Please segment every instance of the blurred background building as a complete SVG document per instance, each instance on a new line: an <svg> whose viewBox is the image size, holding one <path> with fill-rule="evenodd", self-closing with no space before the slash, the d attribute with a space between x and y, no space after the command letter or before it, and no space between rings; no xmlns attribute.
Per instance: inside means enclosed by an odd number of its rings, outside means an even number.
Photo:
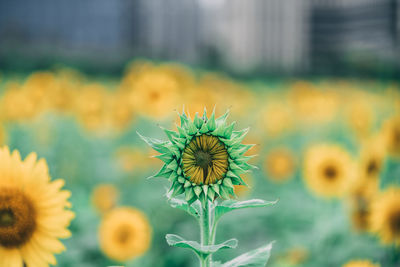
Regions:
<svg viewBox="0 0 400 267"><path fill-rule="evenodd" d="M379 74L398 78L400 70L400 0L200 0L63 0L59 1L49 0L1 0L0 5L0 69L28 69L45 68L59 62L77 65L89 71L120 71L126 62L134 58L145 58L177 61L197 66L219 68L238 74L291 74L302 75L323 74L336 75Z"/></svg>

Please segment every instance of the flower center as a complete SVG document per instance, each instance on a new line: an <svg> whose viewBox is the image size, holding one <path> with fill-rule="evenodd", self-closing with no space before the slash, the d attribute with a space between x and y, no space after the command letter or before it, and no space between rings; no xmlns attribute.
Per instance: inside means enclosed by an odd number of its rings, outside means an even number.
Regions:
<svg viewBox="0 0 400 267"><path fill-rule="evenodd" d="M395 236L400 236L400 210L396 211L391 217L389 221L390 227Z"/></svg>
<svg viewBox="0 0 400 267"><path fill-rule="evenodd" d="M208 153L200 150L195 153L196 165L202 167L200 168L207 169L212 163L212 156Z"/></svg>
<svg viewBox="0 0 400 267"><path fill-rule="evenodd" d="M367 172L369 175L373 175L374 174L378 171L379 167L377 161L373 159L371 159L368 164L367 167Z"/></svg>
<svg viewBox="0 0 400 267"><path fill-rule="evenodd" d="M186 177L187 177L194 183L199 185L204 184L212 184L221 179L224 178L228 168L228 154L224 144L216 137L203 134L204 135L194 137L184 150L182 157L183 169Z"/></svg>
<svg viewBox="0 0 400 267"><path fill-rule="evenodd" d="M132 236L132 234L131 227L130 227L126 225L122 225L117 229L116 234L116 238L118 242L118 243L122 244L126 244L128 241Z"/></svg>
<svg viewBox="0 0 400 267"><path fill-rule="evenodd" d="M335 167L333 166L327 166L324 170L324 174L327 179L329 180L333 180L335 179L337 175L337 171Z"/></svg>
<svg viewBox="0 0 400 267"><path fill-rule="evenodd" d="M15 218L13 214L12 210L8 209L2 209L4 210L0 210L0 227L7 227L12 226L15 222Z"/></svg>
<svg viewBox="0 0 400 267"><path fill-rule="evenodd" d="M31 237L36 227L36 212L30 199L20 190L11 188L0 188L0 245L7 248L16 248L26 243Z"/></svg>

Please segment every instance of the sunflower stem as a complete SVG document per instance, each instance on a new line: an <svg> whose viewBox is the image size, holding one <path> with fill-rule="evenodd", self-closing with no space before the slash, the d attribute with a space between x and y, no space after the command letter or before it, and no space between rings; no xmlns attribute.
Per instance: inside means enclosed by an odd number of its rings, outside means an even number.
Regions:
<svg viewBox="0 0 400 267"><path fill-rule="evenodd" d="M202 212L200 218L201 241L201 245L204 246L210 245L214 245L215 239L215 225L214 214L215 210L213 204L208 200L202 206ZM204 256L201 260L200 267L211 267L212 265L212 254Z"/></svg>

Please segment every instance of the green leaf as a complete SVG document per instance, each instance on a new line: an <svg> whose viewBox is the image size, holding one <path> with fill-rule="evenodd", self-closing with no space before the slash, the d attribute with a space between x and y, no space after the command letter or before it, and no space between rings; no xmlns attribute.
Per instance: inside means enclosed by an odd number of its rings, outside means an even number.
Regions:
<svg viewBox="0 0 400 267"><path fill-rule="evenodd" d="M215 116L215 112L214 110L211 116L208 120L206 124L207 127L209 131L214 131L216 128Z"/></svg>
<svg viewBox="0 0 400 267"><path fill-rule="evenodd" d="M149 179L157 177L161 177L168 178L170 176L171 172L171 170L167 169L167 165L165 163L160 170L155 174L147 178L149 178Z"/></svg>
<svg viewBox="0 0 400 267"><path fill-rule="evenodd" d="M143 136L138 132L137 133L142 140L144 141L155 150L163 154L169 152L168 148L165 146L170 143L169 142L163 141L156 139Z"/></svg>
<svg viewBox="0 0 400 267"><path fill-rule="evenodd" d="M224 242L220 244L203 246L197 242L195 241L188 241L177 235L171 234L167 234L166 237L167 243L171 246L191 249L192 250L199 255L207 255L212 254L222 249L231 248L236 248L238 243L237 239L231 239Z"/></svg>
<svg viewBox="0 0 400 267"><path fill-rule="evenodd" d="M269 259L273 243L273 242L270 243L264 246L243 254L235 258L234 259L219 266L224 267L237 267L241 266L252 267L261 267L265 266Z"/></svg>
<svg viewBox="0 0 400 267"><path fill-rule="evenodd" d="M204 120L200 118L198 113L195 114L194 122L195 126L199 129L201 129L202 126L204 122Z"/></svg>
<svg viewBox="0 0 400 267"><path fill-rule="evenodd" d="M219 124L223 124L225 123L228 116L229 116L230 110L228 109L225 113L225 114L221 116L216 119L216 122L219 126Z"/></svg>
<svg viewBox="0 0 400 267"><path fill-rule="evenodd" d="M216 221L220 218L226 213L235 210L247 208L264 207L276 204L278 200L272 201L267 201L259 199L254 199L250 200L241 201L233 200L227 200L216 206L215 211L215 219Z"/></svg>
<svg viewBox="0 0 400 267"><path fill-rule="evenodd" d="M174 208L180 209L185 211L196 218L199 218L200 211L196 205L190 205L185 201L181 199L175 198L170 198L168 201L169 205Z"/></svg>

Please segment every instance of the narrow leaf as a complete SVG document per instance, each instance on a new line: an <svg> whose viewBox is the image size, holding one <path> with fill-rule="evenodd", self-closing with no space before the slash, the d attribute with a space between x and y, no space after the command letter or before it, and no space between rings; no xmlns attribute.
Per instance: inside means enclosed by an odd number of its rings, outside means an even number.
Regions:
<svg viewBox="0 0 400 267"><path fill-rule="evenodd" d="M190 205L185 201L181 199L175 198L170 198L168 201L169 205L174 208L180 209L185 211L196 218L199 218L200 211L196 209L196 206L194 205Z"/></svg>
<svg viewBox="0 0 400 267"><path fill-rule="evenodd" d="M241 266L252 267L258 267L265 266L268 261L270 254L272 248L273 242L270 243L264 246L243 254L237 257L232 260L221 265L221 267L237 267Z"/></svg>
<svg viewBox="0 0 400 267"><path fill-rule="evenodd" d="M247 208L264 207L276 204L278 200L272 201L267 201L259 199L253 199L251 200L240 201L232 200L228 200L224 201L216 207L215 212L215 219L217 220L222 217L225 213L235 210Z"/></svg>

